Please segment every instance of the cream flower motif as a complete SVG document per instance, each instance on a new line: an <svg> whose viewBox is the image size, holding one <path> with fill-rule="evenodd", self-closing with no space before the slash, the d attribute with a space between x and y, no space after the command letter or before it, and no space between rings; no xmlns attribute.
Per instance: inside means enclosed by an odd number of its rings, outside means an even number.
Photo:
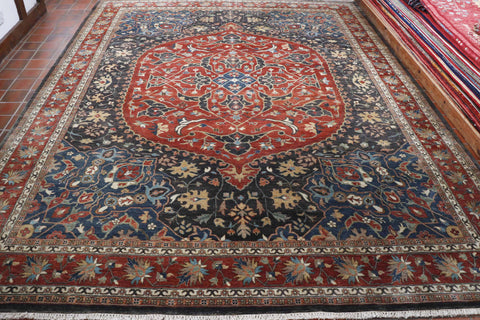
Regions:
<svg viewBox="0 0 480 320"><path fill-rule="evenodd" d="M161 136L164 133L168 132L169 129L168 124L158 124L157 127L157 133L156 131L157 136Z"/></svg>
<svg viewBox="0 0 480 320"><path fill-rule="evenodd" d="M102 76L101 78L95 81L94 80L94 85L96 86L98 90L103 91L109 87L112 83L113 82L111 76L109 75L105 75L107 76Z"/></svg>
<svg viewBox="0 0 480 320"><path fill-rule="evenodd" d="M363 75L357 74L356 73L353 77L352 82L353 80L354 85L362 89L367 89L371 83L370 80L366 79Z"/></svg>
<svg viewBox="0 0 480 320"><path fill-rule="evenodd" d="M102 111L98 111L94 110L90 112L89 113L86 119L88 121L92 121L95 123L97 123L101 121L105 121L110 114L108 112Z"/></svg>
<svg viewBox="0 0 480 320"><path fill-rule="evenodd" d="M379 114L376 112L362 112L364 113L360 113L359 115L362 119L364 122L368 122L369 123L374 124L381 121Z"/></svg>

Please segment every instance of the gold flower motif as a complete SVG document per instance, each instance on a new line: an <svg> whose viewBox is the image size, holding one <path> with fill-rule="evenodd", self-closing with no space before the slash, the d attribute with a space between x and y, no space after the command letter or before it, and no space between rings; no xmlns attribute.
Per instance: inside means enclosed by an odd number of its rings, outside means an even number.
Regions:
<svg viewBox="0 0 480 320"><path fill-rule="evenodd" d="M287 161L280 163L279 171L280 171L282 175L287 176L294 177L298 177L298 176L306 173L306 171L304 167L295 165L295 161L291 159Z"/></svg>
<svg viewBox="0 0 480 320"><path fill-rule="evenodd" d="M181 160L183 161L177 166L170 168L170 171L174 174L178 175L182 178L186 178L193 177L197 175L199 170L193 163L189 163L185 160Z"/></svg>
<svg viewBox="0 0 480 320"><path fill-rule="evenodd" d="M287 188L283 188L280 190L276 189L272 190L272 198L274 202L274 206L276 209L284 207L286 209L293 209L301 199L299 195L295 193L291 190Z"/></svg>

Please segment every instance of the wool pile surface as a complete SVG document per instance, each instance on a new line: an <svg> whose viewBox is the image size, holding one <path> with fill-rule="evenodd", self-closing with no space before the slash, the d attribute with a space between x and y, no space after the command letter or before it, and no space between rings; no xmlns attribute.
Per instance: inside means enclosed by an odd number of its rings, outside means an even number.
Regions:
<svg viewBox="0 0 480 320"><path fill-rule="evenodd" d="M152 1L101 0L31 104L22 121L0 152L0 303L5 307L29 305L49 308L75 306L160 307L175 313L195 313L196 308L215 310L281 311L287 308L350 307L356 310L373 306L446 307L480 302L479 222L480 218L479 169L442 123L363 18L355 4L346 2Z"/></svg>

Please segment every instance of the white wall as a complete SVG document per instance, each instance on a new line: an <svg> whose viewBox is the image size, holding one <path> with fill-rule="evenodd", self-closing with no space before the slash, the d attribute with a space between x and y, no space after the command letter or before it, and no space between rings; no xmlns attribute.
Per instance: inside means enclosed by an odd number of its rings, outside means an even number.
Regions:
<svg viewBox="0 0 480 320"><path fill-rule="evenodd" d="M34 7L37 2L36 0L24 0L24 3L27 13Z"/></svg>
<svg viewBox="0 0 480 320"><path fill-rule="evenodd" d="M0 39L2 39L11 29L19 20L18 14L14 0L1 0L0 9L0 14L4 19L0 18L0 22L4 22L0 26Z"/></svg>

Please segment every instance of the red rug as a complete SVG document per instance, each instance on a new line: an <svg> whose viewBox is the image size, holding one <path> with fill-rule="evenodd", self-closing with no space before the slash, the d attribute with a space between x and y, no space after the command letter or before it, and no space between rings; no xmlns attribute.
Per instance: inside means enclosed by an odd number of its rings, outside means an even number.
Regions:
<svg viewBox="0 0 480 320"><path fill-rule="evenodd" d="M197 309L258 312L302 308L340 307L349 309L455 307L480 301L479 260L480 177L478 168L452 137L352 3L283 2L177 2L101 1L35 98L20 125L2 150L0 164L0 303L7 307L28 304L47 308L83 306L162 307L174 313L195 313Z"/></svg>
<svg viewBox="0 0 480 320"><path fill-rule="evenodd" d="M480 1L476 0L471 1L457 0L450 1L440 0L421 0L427 10L433 17L443 31L442 34L446 37L480 68Z"/></svg>

